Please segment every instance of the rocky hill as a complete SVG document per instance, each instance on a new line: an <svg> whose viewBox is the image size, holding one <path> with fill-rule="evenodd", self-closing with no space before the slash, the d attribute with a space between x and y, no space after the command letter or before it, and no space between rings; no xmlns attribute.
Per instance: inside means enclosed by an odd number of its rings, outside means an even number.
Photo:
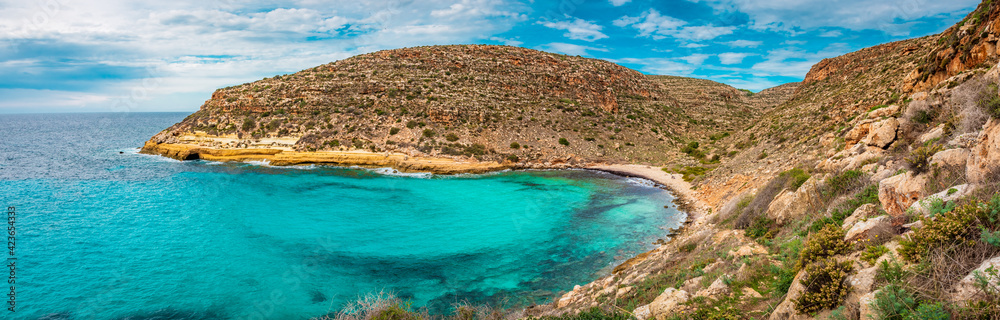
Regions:
<svg viewBox="0 0 1000 320"><path fill-rule="evenodd" d="M663 164L680 158L680 147L691 141L710 141L709 137L743 129L746 125L790 96L791 90L771 90L775 94L750 95L735 88L705 80L648 76L606 61L561 55L513 47L471 45L422 47L382 51L350 58L298 72L218 90L196 113L152 138L143 151L185 159L244 160L262 157L279 163L336 162L327 158L309 160L299 153L298 160L272 157L276 149L286 156L293 153L362 151L448 159L457 161L505 163L511 167L548 166L588 162L626 162Z"/></svg>
<svg viewBox="0 0 1000 320"><path fill-rule="evenodd" d="M692 223L669 243L619 266L613 274L566 292L553 303L527 309L529 315L595 314L649 319L1000 319L1000 204L1000 70L996 31L1000 24L1000 3L987 0L957 25L938 35L880 45L823 61L814 66L789 100L767 110L758 123L715 142L713 148L740 151L718 164L671 168L684 173L696 190Z"/></svg>

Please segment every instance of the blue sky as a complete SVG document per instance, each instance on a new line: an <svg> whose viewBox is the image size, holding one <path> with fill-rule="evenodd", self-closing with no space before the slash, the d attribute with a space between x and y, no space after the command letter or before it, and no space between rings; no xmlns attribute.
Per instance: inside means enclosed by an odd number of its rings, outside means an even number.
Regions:
<svg viewBox="0 0 1000 320"><path fill-rule="evenodd" d="M643 72L705 78L756 91L784 83L800 81L812 65L820 60L882 43L938 33L957 22L978 5L978 0L834 0L440 0L318 1L175 0L171 1L79 0L0 0L0 113L49 112L194 111L209 97L214 89L293 72L359 54L401 47L447 44L503 44L609 60Z"/></svg>

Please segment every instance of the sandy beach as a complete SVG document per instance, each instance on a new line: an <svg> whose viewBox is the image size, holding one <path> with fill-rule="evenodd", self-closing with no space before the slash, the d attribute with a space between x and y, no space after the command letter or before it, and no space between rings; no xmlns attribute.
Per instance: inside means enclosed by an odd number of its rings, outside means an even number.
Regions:
<svg viewBox="0 0 1000 320"><path fill-rule="evenodd" d="M679 174L672 174L664 171L659 167L639 165L609 164L607 165L598 165L586 167L589 169L603 171L623 176L643 178L653 181L664 186L668 189L673 192L678 199L678 203L681 209L689 213L688 221L693 222L704 216L708 207L704 202L700 200L696 193L692 188L691 184L683 180L683 176Z"/></svg>

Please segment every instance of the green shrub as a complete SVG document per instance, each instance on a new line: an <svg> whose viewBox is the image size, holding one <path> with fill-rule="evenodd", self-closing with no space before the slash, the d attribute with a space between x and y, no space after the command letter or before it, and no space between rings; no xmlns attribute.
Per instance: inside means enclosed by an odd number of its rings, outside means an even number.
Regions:
<svg viewBox="0 0 1000 320"><path fill-rule="evenodd" d="M519 162L520 159L519 158L517 155L509 155L505 158L509 161L512 162Z"/></svg>
<svg viewBox="0 0 1000 320"><path fill-rule="evenodd" d="M888 248L883 245L879 245L875 246L868 246L865 250L861 255L861 260L865 261L870 265L874 265L878 258L879 258L883 255L889 251Z"/></svg>
<svg viewBox="0 0 1000 320"><path fill-rule="evenodd" d="M846 232L838 226L832 225L828 225L810 236L803 249L796 265L796 270L800 270L812 262L848 252L850 245L844 239Z"/></svg>
<svg viewBox="0 0 1000 320"><path fill-rule="evenodd" d="M910 314L907 318L907 320L947 320L951 319L951 315L945 309L941 303L923 303L918 306L914 313Z"/></svg>
<svg viewBox="0 0 1000 320"><path fill-rule="evenodd" d="M825 185L825 190L824 194L831 199L835 197L846 193L862 186L863 186L865 180L867 180L864 173L858 170L848 170L827 179Z"/></svg>
<svg viewBox="0 0 1000 320"><path fill-rule="evenodd" d="M391 128L389 134L391 135L395 135L399 133L401 129L399 128Z"/></svg>
<svg viewBox="0 0 1000 320"><path fill-rule="evenodd" d="M840 305L850 291L850 285L844 282L853 269L851 261L838 263L835 258L830 257L810 264L805 268L806 276L801 282L805 288L801 296L794 300L796 310L803 313L813 313L821 310L834 308Z"/></svg>
<svg viewBox="0 0 1000 320"><path fill-rule="evenodd" d="M560 138L558 141L558 143L565 146L569 146L570 143L569 142L566 138Z"/></svg>
<svg viewBox="0 0 1000 320"><path fill-rule="evenodd" d="M430 129L427 129L423 130L423 136L429 138L433 138L436 134L434 130Z"/></svg>
<svg viewBox="0 0 1000 320"><path fill-rule="evenodd" d="M939 214L950 212L955 209L955 202L951 201L946 202L939 198L934 198L928 206L928 216L933 217Z"/></svg>
<svg viewBox="0 0 1000 320"><path fill-rule="evenodd" d="M1000 95L998 95L998 88L997 84L990 84L981 94L981 96L978 102L978 106L983 109L994 118L1000 118Z"/></svg>
<svg viewBox="0 0 1000 320"><path fill-rule="evenodd" d="M933 219L925 217L921 218L925 226L916 230L909 238L901 240L899 252L904 259L910 262L919 262L924 255L931 249L946 244L968 242L973 238L974 231L979 231L975 224L977 214L979 210L976 205L966 205L955 210L940 214Z"/></svg>
<svg viewBox="0 0 1000 320"><path fill-rule="evenodd" d="M256 127L256 123L253 118L247 118L242 125L242 130L245 131L249 131L255 128Z"/></svg>
<svg viewBox="0 0 1000 320"><path fill-rule="evenodd" d="M517 142L513 142L510 144L510 148L513 149L518 149L522 146Z"/></svg>
<svg viewBox="0 0 1000 320"><path fill-rule="evenodd" d="M748 228L746 228L746 235L754 239L773 239L779 230L775 222L763 215L760 215L755 218Z"/></svg>
<svg viewBox="0 0 1000 320"><path fill-rule="evenodd" d="M780 176L784 176L790 179L788 183L788 189L794 191L798 189L802 185L810 178L810 175L802 169L796 168L781 173Z"/></svg>
<svg viewBox="0 0 1000 320"><path fill-rule="evenodd" d="M414 120L410 120L406 123L406 127L410 129L413 129L417 126L417 122Z"/></svg>
<svg viewBox="0 0 1000 320"><path fill-rule="evenodd" d="M892 320L901 320L908 319L917 306L917 302L912 293L908 291L901 286L896 284L890 284L875 294L875 298L870 304L871 309L876 315L875 319Z"/></svg>
<svg viewBox="0 0 1000 320"><path fill-rule="evenodd" d="M922 146L916 149L908 156L904 159L908 169L912 171L916 174L924 173L930 170L931 166L930 161L933 155L940 151L943 147L935 145L933 146Z"/></svg>
<svg viewBox="0 0 1000 320"><path fill-rule="evenodd" d="M709 169L705 167L695 166L688 166L678 171L678 173L682 174L684 180L689 182L692 181L695 177L703 175L709 171Z"/></svg>
<svg viewBox="0 0 1000 320"><path fill-rule="evenodd" d="M452 133L450 133L445 136L446 140L452 142L459 140L459 138L456 134Z"/></svg>
<svg viewBox="0 0 1000 320"><path fill-rule="evenodd" d="M920 110L913 116L912 120L917 123L923 124L927 124L934 120L934 115L932 112L925 110Z"/></svg>

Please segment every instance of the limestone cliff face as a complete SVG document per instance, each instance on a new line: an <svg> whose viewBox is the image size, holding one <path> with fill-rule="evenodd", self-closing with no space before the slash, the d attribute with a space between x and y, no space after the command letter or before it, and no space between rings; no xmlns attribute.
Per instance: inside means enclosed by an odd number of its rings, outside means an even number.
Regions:
<svg viewBox="0 0 1000 320"><path fill-rule="evenodd" d="M470 45L422 47L381 51L323 65L292 74L220 89L193 115L153 137L145 150L155 154L158 144L194 144L204 148L280 148L300 152L364 150L460 160L547 164L585 161L668 162L678 157L679 145L721 132L740 130L761 113L787 99L791 92L780 90L765 103L731 87L711 81L681 78L664 81L603 60L587 59L513 47ZM689 91L698 95L697 101L676 98Z"/></svg>

